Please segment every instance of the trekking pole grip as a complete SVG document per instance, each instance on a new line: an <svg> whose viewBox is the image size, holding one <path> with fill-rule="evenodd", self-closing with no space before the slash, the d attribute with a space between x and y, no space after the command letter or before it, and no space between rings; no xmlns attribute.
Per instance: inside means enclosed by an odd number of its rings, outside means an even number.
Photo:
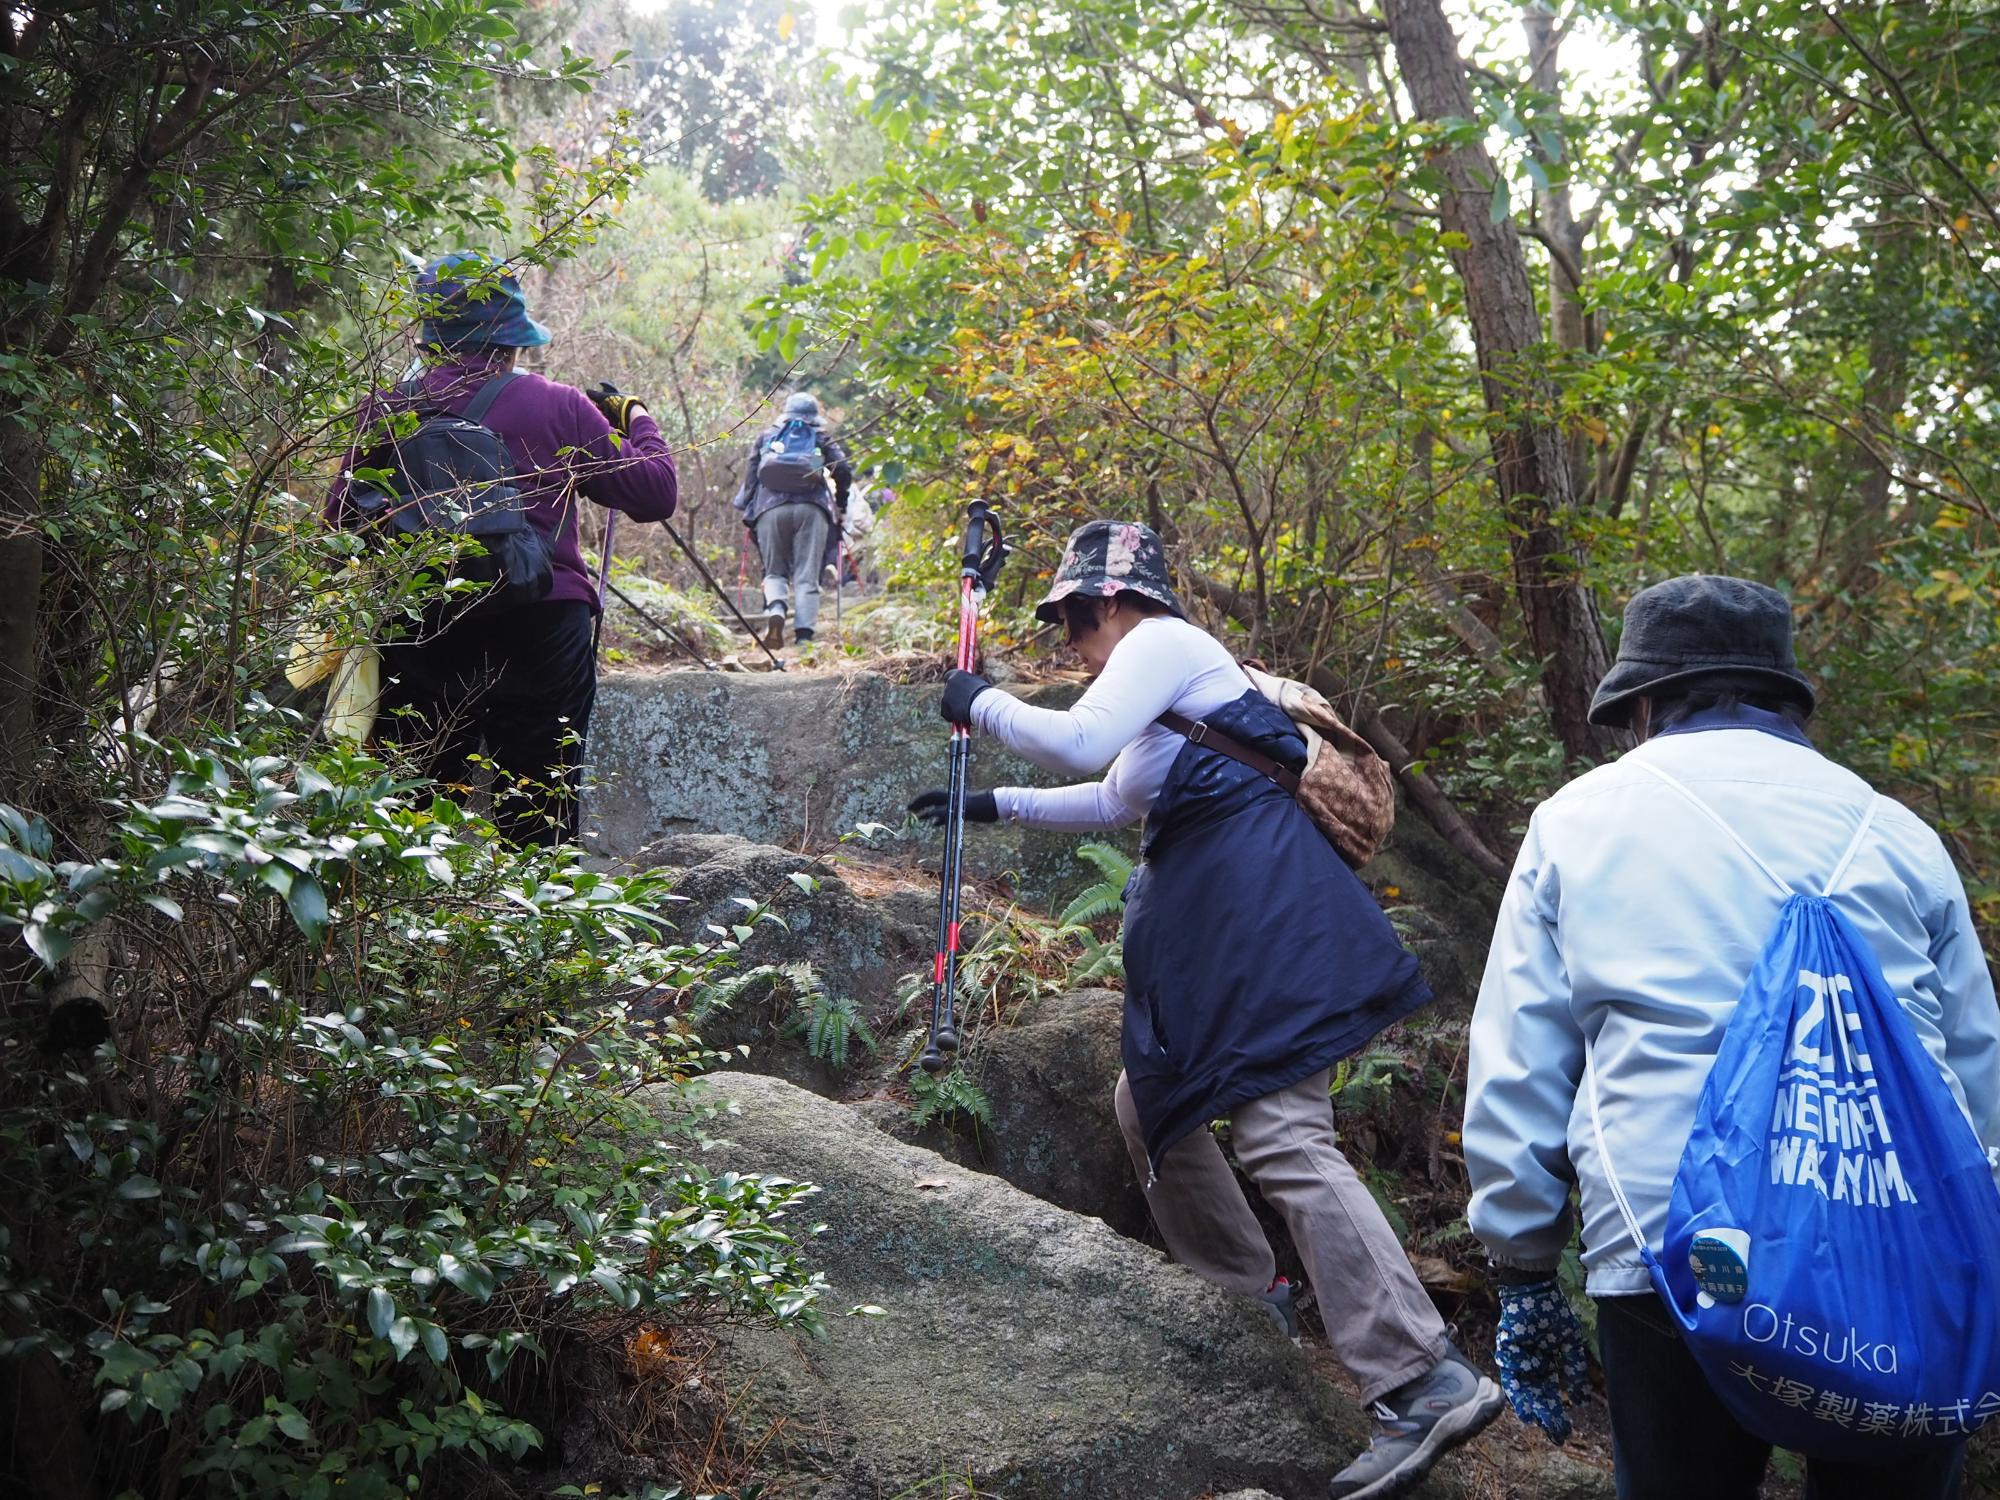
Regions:
<svg viewBox="0 0 2000 1500"><path fill-rule="evenodd" d="M974 579L983 590L991 592L1007 553L1000 524L988 501L976 500L969 504L962 548L962 577Z"/></svg>

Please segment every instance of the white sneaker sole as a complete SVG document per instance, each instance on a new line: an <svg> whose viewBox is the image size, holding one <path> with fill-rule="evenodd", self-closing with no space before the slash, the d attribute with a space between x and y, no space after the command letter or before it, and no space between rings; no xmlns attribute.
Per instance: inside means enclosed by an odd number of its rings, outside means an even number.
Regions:
<svg viewBox="0 0 2000 1500"><path fill-rule="evenodd" d="M1507 1403L1496 1382L1481 1376L1472 1399L1440 1419L1425 1436L1417 1449L1395 1468L1364 1488L1349 1492L1340 1500L1385 1500L1422 1481L1440 1457L1474 1437L1498 1416Z"/></svg>

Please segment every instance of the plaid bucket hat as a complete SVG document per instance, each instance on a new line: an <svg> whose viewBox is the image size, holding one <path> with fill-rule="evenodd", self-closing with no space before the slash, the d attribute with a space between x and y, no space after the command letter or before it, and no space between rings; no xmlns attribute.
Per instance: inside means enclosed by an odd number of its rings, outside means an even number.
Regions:
<svg viewBox="0 0 2000 1500"><path fill-rule="evenodd" d="M551 332L528 315L525 298L517 278L503 265L474 250L448 253L427 265L415 288L423 316L422 341L452 351L539 347L551 342Z"/></svg>
<svg viewBox="0 0 2000 1500"><path fill-rule="evenodd" d="M1151 528L1141 523L1095 520L1073 531L1050 589L1035 609L1036 618L1046 624L1060 623L1059 602L1075 593L1110 598L1126 590L1163 603L1177 618L1185 618L1185 610L1170 586L1163 542Z"/></svg>

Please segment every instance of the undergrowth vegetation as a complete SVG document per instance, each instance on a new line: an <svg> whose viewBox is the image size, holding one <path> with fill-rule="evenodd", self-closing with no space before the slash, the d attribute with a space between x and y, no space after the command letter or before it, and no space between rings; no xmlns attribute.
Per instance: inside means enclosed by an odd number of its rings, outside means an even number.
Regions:
<svg viewBox="0 0 2000 1500"><path fill-rule="evenodd" d="M44 967L64 960L99 974L109 1011L55 994L53 1020L9 1018L3 1037L9 1082L0 1112L0 1261L7 1362L50 1415L51 1461L97 1475L107 1494L380 1496L463 1482L470 1462L537 1459L546 1436L509 1410L535 1384L552 1329L585 1328L610 1341L650 1326L751 1318L814 1329L821 1289L784 1224L811 1188L699 1167L703 1111L689 1080L713 1059L673 1015L707 1002L734 957L733 935L696 946L676 939L666 880L587 871L577 850L512 850L479 819L361 754L301 746L281 715L228 742L148 746L160 779L134 781L115 801L106 851L64 858L54 831L28 814L0 808L0 913Z"/></svg>

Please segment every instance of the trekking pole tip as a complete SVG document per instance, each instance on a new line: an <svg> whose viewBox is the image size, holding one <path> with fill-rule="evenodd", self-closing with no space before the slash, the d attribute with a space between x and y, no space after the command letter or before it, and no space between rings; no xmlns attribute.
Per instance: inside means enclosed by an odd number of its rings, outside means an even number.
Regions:
<svg viewBox="0 0 2000 1500"><path fill-rule="evenodd" d="M944 1067L944 1058L937 1045L934 1043L927 1045L920 1058L920 1065L927 1074L937 1074Z"/></svg>

